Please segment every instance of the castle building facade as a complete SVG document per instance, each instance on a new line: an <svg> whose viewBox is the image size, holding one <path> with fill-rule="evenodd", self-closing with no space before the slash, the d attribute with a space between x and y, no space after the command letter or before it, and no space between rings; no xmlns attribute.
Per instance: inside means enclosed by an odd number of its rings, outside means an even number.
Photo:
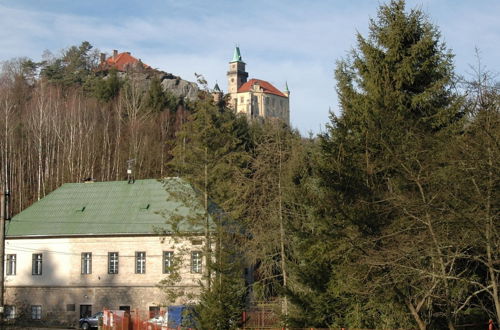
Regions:
<svg viewBox="0 0 500 330"><path fill-rule="evenodd" d="M260 118L268 119L270 118L279 119L288 124L290 121L289 98L290 94L287 84L284 93L267 81L258 79L252 79L248 80L248 74L245 69L246 63L243 62L239 47L235 47L233 57L229 64L229 71L227 72L228 82L229 106L238 114L246 115L249 119Z"/></svg>

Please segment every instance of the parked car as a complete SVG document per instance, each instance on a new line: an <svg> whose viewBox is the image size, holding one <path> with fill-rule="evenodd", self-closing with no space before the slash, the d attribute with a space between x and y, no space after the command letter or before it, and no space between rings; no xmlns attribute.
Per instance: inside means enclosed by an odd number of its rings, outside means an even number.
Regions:
<svg viewBox="0 0 500 330"><path fill-rule="evenodd" d="M158 315L148 320L148 323L151 323L159 325L163 325L164 323L166 324L168 317L160 316L162 315Z"/></svg>
<svg viewBox="0 0 500 330"><path fill-rule="evenodd" d="M161 329L165 328L166 329L168 325L167 322L167 318L163 316L158 315L152 318L147 321L147 330Z"/></svg>
<svg viewBox="0 0 500 330"><path fill-rule="evenodd" d="M97 328L98 326L98 319L103 317L103 312L99 312L91 316L82 318L79 321L80 328L86 330L93 328Z"/></svg>

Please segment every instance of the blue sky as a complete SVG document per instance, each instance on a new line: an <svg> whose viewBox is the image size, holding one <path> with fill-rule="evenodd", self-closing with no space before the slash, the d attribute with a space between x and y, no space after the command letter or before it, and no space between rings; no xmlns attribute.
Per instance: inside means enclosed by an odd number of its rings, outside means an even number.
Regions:
<svg viewBox="0 0 500 330"><path fill-rule="evenodd" d="M345 56L355 45L355 32L367 35L369 19L375 17L381 1L369 0L254 0L250 1L224 0L166 0L132 1L90 0L82 1L60 0L0 0L0 61L25 56L38 61L46 48L56 54L62 49L86 40L104 52L111 53L113 49L128 51L149 65L194 81L194 72L204 74L211 87L217 80L223 90L227 90L226 72L235 44L239 44L250 78L264 79L282 90L287 80L291 93L291 124L303 133L320 131L328 121L329 110L339 113L333 75L336 61ZM480 49L482 64L496 75L500 72L500 0L406 0L409 9L417 6L427 13L431 22L437 25L447 46L455 55L456 72L466 76L472 72L470 66L476 63L475 48Z"/></svg>

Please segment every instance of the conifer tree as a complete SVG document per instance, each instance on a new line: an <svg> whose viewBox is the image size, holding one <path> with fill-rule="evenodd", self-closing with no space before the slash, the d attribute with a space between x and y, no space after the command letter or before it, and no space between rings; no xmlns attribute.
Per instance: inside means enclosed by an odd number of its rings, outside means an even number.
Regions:
<svg viewBox="0 0 500 330"><path fill-rule="evenodd" d="M428 321L423 319L437 306L423 305L422 301L428 302L426 293L439 285L420 276L416 282L413 272L395 272L388 263L378 265L371 263L381 250L390 258L389 250L398 254L397 245L390 250L382 238L387 234L391 237L409 225L418 226L409 221L410 216L403 214L403 206L394 202L395 192L410 190L408 197L415 198L413 191L418 184L411 178L418 172L418 165L433 159L432 150L443 146L447 133L461 115L452 92L453 82L452 56L439 39L439 33L420 10L405 11L405 2L394 0L379 8L378 17L370 21L370 32L367 38L358 34L358 45L349 58L339 61L336 72L338 94L342 113L340 117L332 116L327 132L321 136L321 158L319 162L319 187L323 199L315 220L308 232L301 234L305 237L301 262L308 270L300 280L305 286L294 295L297 306L302 307L309 326L390 327L410 327L416 324L423 329ZM451 312L446 304L439 311L450 326ZM427 254L432 263L440 264L437 255ZM439 242L433 245L432 254L441 246ZM421 235L432 227L422 225ZM424 168L431 174L433 166ZM444 268L440 276L447 275ZM438 284L446 286L447 280Z"/></svg>
<svg viewBox="0 0 500 330"><path fill-rule="evenodd" d="M200 304L196 309L200 326L207 329L213 328L228 329L235 328L241 316L245 291L242 264L234 261L241 259L239 247L235 242L239 233L239 229L234 229L231 224L230 215L225 215L219 219L214 219L209 213L213 201L223 210L230 210L234 199L233 193L234 183L233 179L241 168L245 168L247 123L245 118L238 117L229 109L214 105L209 94L201 93L200 100L195 103L187 121L177 135L172 160L169 165L174 173L185 178L201 192L205 211L204 215L196 220L205 227L204 257L206 262L202 292L200 298Z"/></svg>
<svg viewBox="0 0 500 330"><path fill-rule="evenodd" d="M253 285L254 295L253 299L259 301L268 301L277 297L283 298L283 289L287 287L288 278L287 263L287 252L290 248L286 225L289 219L290 170L294 148L300 143L300 136L283 123L271 121L262 123L254 123L252 134L253 146L249 168L249 172L240 177L238 195L244 209L240 217L245 224L251 238L246 242L246 254L251 264L256 265L256 281ZM285 296L281 305L283 315L288 314L288 304Z"/></svg>

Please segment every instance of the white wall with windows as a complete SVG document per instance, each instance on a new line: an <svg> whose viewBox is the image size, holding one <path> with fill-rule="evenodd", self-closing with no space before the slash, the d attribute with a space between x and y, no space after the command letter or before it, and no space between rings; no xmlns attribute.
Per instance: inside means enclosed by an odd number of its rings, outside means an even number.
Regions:
<svg viewBox="0 0 500 330"><path fill-rule="evenodd" d="M170 237L140 236L122 236L118 237L97 237L12 239L6 240L5 281L6 286L95 286L132 286L137 284L154 286L171 272L175 263L181 263L180 274L182 279L179 285L198 285L198 281L202 278L203 268L205 264L203 260L203 241L200 237L186 238L174 240Z"/></svg>

